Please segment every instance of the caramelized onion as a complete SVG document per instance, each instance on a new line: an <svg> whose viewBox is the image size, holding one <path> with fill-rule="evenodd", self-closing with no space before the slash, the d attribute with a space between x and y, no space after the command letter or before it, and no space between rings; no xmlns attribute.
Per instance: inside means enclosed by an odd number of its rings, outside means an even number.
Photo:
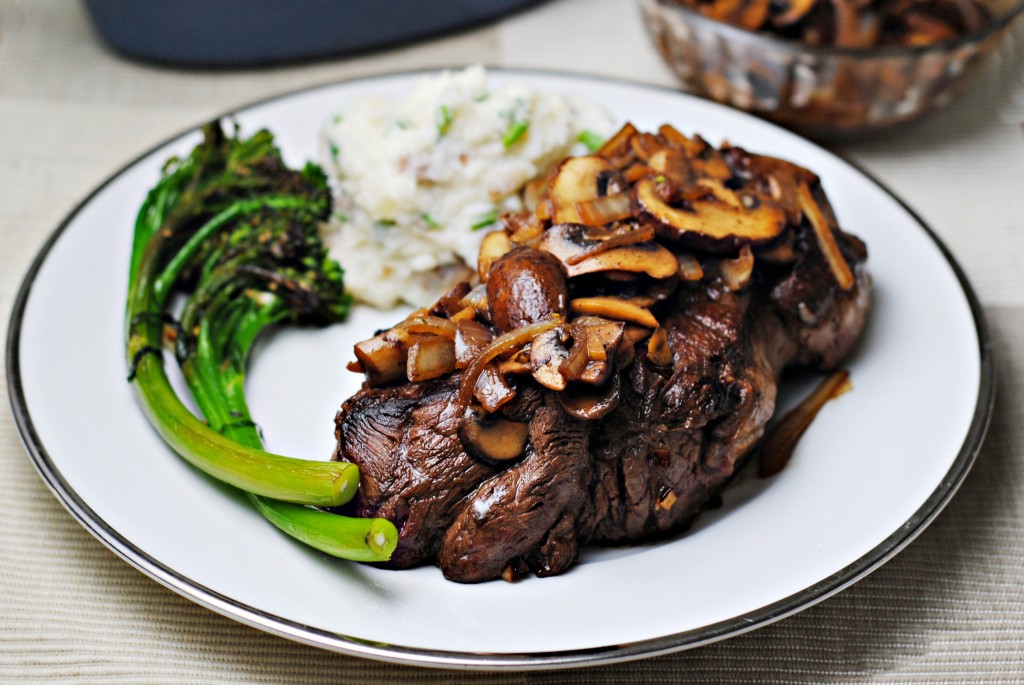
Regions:
<svg viewBox="0 0 1024 685"><path fill-rule="evenodd" d="M648 340L647 355L651 362L659 366L667 366L671 364L673 360L673 354L670 346L666 329L662 327L658 327Z"/></svg>
<svg viewBox="0 0 1024 685"><path fill-rule="evenodd" d="M590 226L602 226L609 223L625 219L631 216L631 204L629 194L622 192L614 195L607 195L584 201L577 202L575 208L580 223Z"/></svg>
<svg viewBox="0 0 1024 685"><path fill-rule="evenodd" d="M597 155L609 159L621 157L626 155L630 148L630 140L640 132L631 124L627 123L595 153Z"/></svg>
<svg viewBox="0 0 1024 685"><path fill-rule="evenodd" d="M552 329L562 324L562 318L557 316L550 319L530 324L508 332L493 340L468 367L464 373L460 383L459 402L462 407L468 406L472 397L477 380L486 365L499 356L517 349L532 341L539 334Z"/></svg>
<svg viewBox="0 0 1024 685"><path fill-rule="evenodd" d="M401 323L398 327L406 329L409 333L420 334L430 334L453 340L456 334L456 324L450 320L436 316L424 315L412 317Z"/></svg>
<svg viewBox="0 0 1024 685"><path fill-rule="evenodd" d="M479 376L474 388L474 396L488 413L496 412L500 407L515 397L515 390L509 385L504 376L494 363L486 364Z"/></svg>
<svg viewBox="0 0 1024 685"><path fill-rule="evenodd" d="M440 377L455 370L455 356L454 345L451 339L435 335L422 335L417 337L415 341L409 348L407 358L406 375L409 381L414 382L422 381Z"/></svg>
<svg viewBox="0 0 1024 685"><path fill-rule="evenodd" d="M703 277L703 270L701 264L692 254L685 253L676 255L679 265L679 275L682 280L687 281L700 281Z"/></svg>
<svg viewBox="0 0 1024 685"><path fill-rule="evenodd" d="M460 369L466 368L493 341L494 336L489 328L473 320L465 320L458 323L455 338L456 367Z"/></svg>
<svg viewBox="0 0 1024 685"><path fill-rule="evenodd" d="M719 272L728 289L732 291L739 291L748 284L752 276L754 265L754 257L749 245L744 245L741 249L739 255L733 259L724 259L720 261Z"/></svg>

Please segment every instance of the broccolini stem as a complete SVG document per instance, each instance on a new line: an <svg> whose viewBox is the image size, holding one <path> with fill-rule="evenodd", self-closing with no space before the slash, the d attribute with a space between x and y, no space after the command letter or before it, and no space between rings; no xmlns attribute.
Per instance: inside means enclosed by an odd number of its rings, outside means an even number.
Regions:
<svg viewBox="0 0 1024 685"><path fill-rule="evenodd" d="M165 441L190 463L216 478L247 491L285 501L323 506L337 506L346 502L354 495L358 482L358 469L350 464L295 459L241 446L224 437L195 417L174 392L164 369L162 356L145 352L162 348L162 323L144 315L161 310L153 305L153 292L148 286L149 261L156 254L156 250L146 250L130 292L128 309L129 333L127 351L137 389L147 415Z"/></svg>
<svg viewBox="0 0 1024 685"><path fill-rule="evenodd" d="M397 544L397 530L383 519L352 519L312 508L341 506L355 495L359 476L355 464L300 460L265 452L245 399L245 376L249 352L262 332L282 322L320 325L343 320L351 301L344 293L342 268L329 257L317 230L330 211L330 193L323 170L313 164L294 171L285 165L269 131L260 131L248 138L226 136L216 122L204 128L204 141L186 158L169 162L159 183L148 194L137 216L131 258L127 309L126 352L141 405L161 437L186 460L213 477L244 490L256 508L282 531L329 554L361 561L387 560ZM183 374L205 422L185 406L172 387L164 367L164 349L172 343ZM178 324L167 313L172 294L183 294L187 299Z"/></svg>
<svg viewBox="0 0 1024 685"><path fill-rule="evenodd" d="M263 447L257 427L252 423L244 392L246 361L258 334L276 321L275 313L280 311L272 299L261 304L247 298L243 300L216 300L207 315L222 323L219 327L223 335L214 342L207 319L202 320L195 352L182 365L186 381L201 410L210 422L219 421L223 435L242 445L258 449ZM398 537L397 528L389 520L347 517L248 493L251 502L267 520L291 537L330 555L360 562L388 561L396 546ZM246 308L240 315L236 309L241 306ZM231 309L230 315L223 308Z"/></svg>
<svg viewBox="0 0 1024 685"><path fill-rule="evenodd" d="M357 466L348 463L300 460L265 452L238 444L216 432L200 421L183 405L171 386L162 365L162 360L152 354L139 358L136 373L136 385L145 411L162 438L178 453L196 467L217 479L251 493L289 502L322 506L338 506L348 501L356 493L359 477Z"/></svg>
<svg viewBox="0 0 1024 685"><path fill-rule="evenodd" d="M274 501L259 497L251 497L252 502L269 521L288 534L306 544L331 555L361 562L377 562L389 560L396 546L398 536L397 529L390 521L380 518L355 518L322 512L308 507Z"/></svg>

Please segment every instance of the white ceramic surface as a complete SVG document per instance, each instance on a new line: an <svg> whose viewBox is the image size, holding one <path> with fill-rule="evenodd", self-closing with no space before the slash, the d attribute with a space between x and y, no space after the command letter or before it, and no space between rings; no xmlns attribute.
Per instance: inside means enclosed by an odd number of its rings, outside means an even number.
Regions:
<svg viewBox="0 0 1024 685"><path fill-rule="evenodd" d="M447 582L434 567L396 573L334 560L301 546L272 528L236 494L188 466L162 444L135 404L122 355L122 319L133 216L168 155L187 152L200 138L193 131L149 153L104 185L73 214L40 256L16 306L8 349L12 399L25 442L44 479L82 524L129 562L185 596L244 622L301 641L354 654L434 665L503 668L551 667L638 657L691 646L747 630L803 608L854 581L894 554L933 518L966 474L984 431L991 399L991 366L978 313L966 282L930 233L901 203L851 165L801 138L740 113L674 92L623 83L533 72L494 72L494 81L528 81L541 87L581 93L643 129L669 122L681 130L793 160L819 173L843 226L867 241L875 284L873 309L865 337L849 364L854 390L826 407L800 444L790 465L773 480L743 479L725 492L723 507L704 516L688 534L660 545L586 552L578 565L560 577L468 586ZM347 324L320 331L290 331L274 338L255 358L250 387L251 406L272 451L327 460L333 447L333 412L361 380L344 369L354 343L399 315L357 309ZM244 130L270 127L293 165L317 155L317 130L330 114L363 93L403 93L416 75L399 75L324 86L249 107L236 115ZM811 379L783 394L787 403L810 387Z"/></svg>

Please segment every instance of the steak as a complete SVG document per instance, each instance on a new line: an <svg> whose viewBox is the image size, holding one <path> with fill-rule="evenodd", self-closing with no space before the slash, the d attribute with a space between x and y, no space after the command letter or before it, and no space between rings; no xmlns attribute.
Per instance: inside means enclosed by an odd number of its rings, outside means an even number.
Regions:
<svg viewBox="0 0 1024 685"><path fill-rule="evenodd" d="M870 279L865 269L866 249L858 239L835 228L832 245L851 272L844 288L806 212L788 212L785 249L759 252L718 246L702 254L703 276L686 280L635 278L618 275L573 277L571 257L560 262L538 247L512 245L490 268L485 309L468 285L461 286L428 312L368 341L359 360L370 381L341 407L336 418L337 458L357 464L363 473L359 494L343 511L348 515L389 518L399 530L398 548L384 567L399 569L435 562L447 578L461 582L564 573L585 545L633 543L661 538L684 530L717 495L755 448L775 408L777 385L787 368L831 369L842 362L857 341L867 313ZM512 460L479 452L460 427L484 414L506 442L523 441ZM437 355L428 356L424 331L454 327L458 320L451 360L439 376L413 382L400 375L418 359L417 377L434 373ZM467 315L489 326L502 353L491 358L465 341ZM657 241L682 260L680 238L660 227ZM637 302L657 320L655 334L635 324ZM623 303L620 321L581 311ZM544 354L529 354L542 340L539 334L515 343L514 338L531 327L543 326ZM397 377L386 362L397 348L404 350ZM502 300L511 291L537 293L529 298ZM757 268L734 270L758 253ZM616 232L617 241L638 228L635 223ZM733 152L724 159L748 159ZM607 299L609 287L620 297Z"/></svg>

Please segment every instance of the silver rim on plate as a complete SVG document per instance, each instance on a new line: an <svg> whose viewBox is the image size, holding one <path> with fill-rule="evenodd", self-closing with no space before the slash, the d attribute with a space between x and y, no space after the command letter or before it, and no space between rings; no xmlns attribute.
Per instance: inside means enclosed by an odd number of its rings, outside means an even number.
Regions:
<svg viewBox="0 0 1024 685"><path fill-rule="evenodd" d="M995 396L995 380L990 338L981 306L968 279L951 253L923 219L871 174L849 159L841 158L899 204L937 246L956 277L970 308L979 344L980 372L978 395L969 430L952 465L936 489L905 523L870 551L836 573L784 599L739 616L699 628L647 640L579 650L503 654L420 649L369 641L312 627L262 611L214 591L181 574L145 553L97 515L66 481L50 457L28 411L20 368L21 325L34 280L55 243L84 207L117 178L164 145L196 130L192 127L154 146L129 162L81 201L52 233L31 264L17 294L10 319L6 349L6 366L9 396L17 428L34 465L51 491L81 525L122 559L171 590L218 613L267 632L299 642L346 654L410 665L477 670L539 670L608 664L665 654L704 645L759 628L807 608L839 592L874 571L902 550L933 521L960 487L980 451L991 417ZM222 114L219 119L298 94L348 83L428 73L441 70L431 69L378 75L318 85L265 98ZM679 94L671 89L610 78L544 70L487 68L491 72L555 76L622 85ZM709 102L710 107L725 107Z"/></svg>

